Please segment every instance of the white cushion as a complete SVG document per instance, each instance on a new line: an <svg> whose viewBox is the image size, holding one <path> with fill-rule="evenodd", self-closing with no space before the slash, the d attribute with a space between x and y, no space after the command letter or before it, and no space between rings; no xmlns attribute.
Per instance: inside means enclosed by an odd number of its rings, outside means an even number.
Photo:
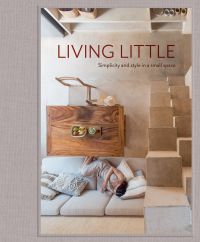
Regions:
<svg viewBox="0 0 200 242"><path fill-rule="evenodd" d="M72 173L79 173L80 171L81 164L83 163L84 158L82 157L47 157L42 160L42 171L47 171L48 173L57 174L57 175L61 173L61 172Z"/></svg>
<svg viewBox="0 0 200 242"><path fill-rule="evenodd" d="M82 193L81 196L77 197L73 197L66 203L61 207L60 212L61 215L80 216L103 216L105 212L105 208L108 203L110 199L111 195L110 193L102 193L98 191L91 190L87 190Z"/></svg>
<svg viewBox="0 0 200 242"><path fill-rule="evenodd" d="M115 195L113 195L108 204L106 207L105 212L106 215L121 216L143 216L144 214L144 199L142 198L136 199L122 200L118 197Z"/></svg>
<svg viewBox="0 0 200 242"><path fill-rule="evenodd" d="M119 170L123 173L127 182L134 177L134 175L132 171L125 160L123 159L120 163L118 167L116 168Z"/></svg>
<svg viewBox="0 0 200 242"><path fill-rule="evenodd" d="M60 192L57 192L48 187L49 184L53 182L56 178L56 177L58 177L53 174L46 173L42 173L41 176L41 199L47 200L51 200Z"/></svg>
<svg viewBox="0 0 200 242"><path fill-rule="evenodd" d="M130 180L129 179L128 185L126 191L126 193L122 196L119 198L124 199L128 199L142 197L145 195L146 189L146 178L145 180L144 176L138 176L136 177L135 177Z"/></svg>
<svg viewBox="0 0 200 242"><path fill-rule="evenodd" d="M70 196L62 194L58 195L53 199L51 200L41 200L41 215L59 215L60 211L60 207L67 201L71 198Z"/></svg>

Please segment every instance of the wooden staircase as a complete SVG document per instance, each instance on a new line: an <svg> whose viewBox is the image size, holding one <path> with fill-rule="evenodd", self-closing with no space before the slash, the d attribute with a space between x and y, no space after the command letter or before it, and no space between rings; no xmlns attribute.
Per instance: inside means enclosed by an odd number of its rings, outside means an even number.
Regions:
<svg viewBox="0 0 200 242"><path fill-rule="evenodd" d="M145 198L145 226L146 234L155 235L189 235L191 232L191 201L192 197L191 192L191 166L192 158L191 145L192 141L191 134L191 99L189 95L189 87L185 85L185 76L168 76L167 80L159 81L154 81L151 83L150 104L149 127L148 137L149 143L149 150L146 159L146 166L147 190Z"/></svg>

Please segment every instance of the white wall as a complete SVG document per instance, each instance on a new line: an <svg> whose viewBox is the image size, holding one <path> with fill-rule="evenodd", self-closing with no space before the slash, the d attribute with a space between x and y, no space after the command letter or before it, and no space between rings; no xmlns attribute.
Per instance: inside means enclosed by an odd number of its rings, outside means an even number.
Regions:
<svg viewBox="0 0 200 242"><path fill-rule="evenodd" d="M46 105L68 105L68 88L62 88L64 87L56 82L55 77L61 75L66 75L66 63L59 63L55 62L57 52L54 51L52 47L57 45L58 41L63 40L62 34L59 33L42 15L41 20L41 149L42 157L46 156Z"/></svg>
<svg viewBox="0 0 200 242"><path fill-rule="evenodd" d="M185 75L185 70L191 65L189 53L184 51L185 42L190 43L190 41L185 41L185 36L178 32L158 32L148 33L126 32L76 32L71 35L64 38L55 30L47 20L42 17L41 20L42 41L41 46L41 60L42 64L41 69L41 124L42 135L41 139L42 147L42 155L46 156L46 105L68 105L68 93L66 88L54 80L54 76L76 76L87 82L97 86L98 88L96 94L103 93L115 96L120 104L124 106L127 119L127 130L125 156L129 157L145 157L148 149L148 142L147 138L149 113L149 108L150 82L157 80L166 80L166 75ZM168 69L162 68L154 68L136 69L132 68L116 69L106 69L97 67L98 62L108 63L113 62L123 62L117 58L113 60L102 58L98 59L72 58L69 60L57 58L57 44L71 44L75 46L82 44L100 44L102 45L110 43L114 45L122 44L125 46L138 43L155 43L163 45L169 43L176 43L175 59L162 60L163 63L175 63L177 67ZM75 105L84 104L85 90L78 88L70 88L70 104ZM139 60L140 63L149 61L144 57ZM152 58L150 63L157 63L158 59ZM190 53L190 46L187 46L187 49ZM129 62L135 62L135 60L129 60Z"/></svg>

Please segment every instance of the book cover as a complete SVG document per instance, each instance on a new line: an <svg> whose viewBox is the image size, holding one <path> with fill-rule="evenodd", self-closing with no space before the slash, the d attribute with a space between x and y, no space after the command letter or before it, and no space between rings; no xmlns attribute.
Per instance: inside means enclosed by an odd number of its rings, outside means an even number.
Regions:
<svg viewBox="0 0 200 242"><path fill-rule="evenodd" d="M54 236L67 236L71 235L96 236L106 235L121 236L192 236L192 130L192 25L192 8L177 8L40 8L40 54L41 59L40 132L41 152L40 157L41 171L41 182L39 186L41 200L39 213L41 235Z"/></svg>

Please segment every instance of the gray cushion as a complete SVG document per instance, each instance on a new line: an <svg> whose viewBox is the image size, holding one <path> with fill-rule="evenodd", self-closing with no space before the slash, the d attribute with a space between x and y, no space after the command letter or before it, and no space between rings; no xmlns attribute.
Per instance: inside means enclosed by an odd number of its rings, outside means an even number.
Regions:
<svg viewBox="0 0 200 242"><path fill-rule="evenodd" d="M113 195L108 204L106 207L105 212L106 215L131 216L129 215L136 216L143 216L144 212L143 210L144 206L144 199L142 198L136 199L122 200L118 197L115 195Z"/></svg>
<svg viewBox="0 0 200 242"><path fill-rule="evenodd" d="M60 211L60 207L67 201L71 198L70 196L62 194L59 195L58 195L52 200L41 200L41 215L59 215Z"/></svg>
<svg viewBox="0 0 200 242"><path fill-rule="evenodd" d="M105 213L105 208L110 199L111 195L108 193L102 193L98 191L91 190L87 190L82 193L81 196L77 197L73 197L66 203L61 207L60 212L61 215L84 216L103 216Z"/></svg>
<svg viewBox="0 0 200 242"><path fill-rule="evenodd" d="M60 174L59 175L53 182L48 185L48 187L60 192L68 195L79 196L85 188L88 182L88 180L84 177L82 175L74 174L67 174L64 172Z"/></svg>
<svg viewBox="0 0 200 242"><path fill-rule="evenodd" d="M42 172L41 179L41 199L47 200L51 200L60 192L55 191L48 187L48 185L54 181L57 176L53 174L51 174L44 172L43 174Z"/></svg>

